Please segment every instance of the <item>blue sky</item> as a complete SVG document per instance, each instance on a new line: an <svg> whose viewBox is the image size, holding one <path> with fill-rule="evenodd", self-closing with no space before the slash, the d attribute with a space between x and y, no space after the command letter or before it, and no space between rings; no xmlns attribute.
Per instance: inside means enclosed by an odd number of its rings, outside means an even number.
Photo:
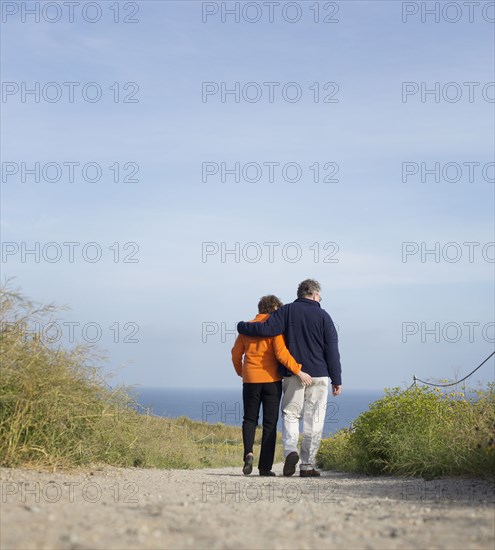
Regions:
<svg viewBox="0 0 495 550"><path fill-rule="evenodd" d="M442 378L466 374L492 351L495 336L493 274L494 208L493 167L480 168L494 162L494 87L487 84L494 81L494 27L478 9L471 24L465 7L459 22L421 20L420 13L402 23L402 1L339 2L338 24L313 23L310 2L298 2L302 20L291 25L276 10L274 22L247 23L212 16L203 24L201 1L139 1L135 24L114 23L109 2L101 2L102 18L91 25L76 9L74 22L22 21L18 12L2 23L1 47L2 81L21 84L79 82L73 104L65 93L56 104L14 94L2 101L2 167L66 162L95 163L103 168L100 182L85 181L76 169L76 181L69 183L66 171L59 182L22 180L16 173L2 183L2 242L18 244L20 252L2 257L2 278L15 276L15 285L33 300L71 305L64 319L84 325L91 322L101 327L100 347L108 350L107 371L117 372L116 381L145 386L236 387L239 383L229 359L234 336L229 332L222 341L221 327L232 330L238 320L253 318L260 295L275 293L285 302L293 301L299 281L311 276L322 282L323 305L338 325L345 388L376 389L410 383L412 376ZM297 163L303 174L298 182L285 181L279 168L269 183L265 167L259 182L211 177L202 182L202 162L233 167L236 163ZM226 83L227 88L255 81L265 92L258 103L221 101L219 94L202 101L202 82ZM419 175L402 182L402 163L455 164L463 167L461 181L421 181ZM402 82L416 82L431 89L437 81L447 96L457 87L463 92L458 103L413 95L402 101ZM30 247L56 242L65 252L57 263L20 257L21 246ZM336 81L338 103L314 102L310 85ZM109 165L138 164L137 182L114 182ZM338 183L314 182L313 164L336 163ZM429 248L440 242L440 257L413 255L401 261L405 241ZM135 88L122 88L126 82L138 83L137 103L115 103L110 88L117 81L122 95ZM97 103L85 102L78 91L88 82L98 83L104 95ZM204 242L232 250L239 242L240 256L216 254L202 257ZM91 241L102 249L102 260L91 264L78 252ZM285 102L279 90L290 81L301 87L301 101ZM138 243L137 263L113 262L116 247L121 259L134 250L124 243ZM337 263L323 263L325 243L338 243ZM494 380L494 360L481 370L475 380ZM71 263L63 242L81 243ZM268 101L264 82L277 82L273 104ZM247 262L242 253L260 251L259 262ZM480 163L469 182L467 162ZM466 242L479 243L470 262ZM121 341L137 325L135 343ZM419 331L402 340L405 324ZM470 102L465 82L477 82ZM439 338L420 332L438 326ZM271 263L266 242L276 243ZM119 343L114 340L115 322L121 328ZM445 260L460 249L459 262Z"/></svg>

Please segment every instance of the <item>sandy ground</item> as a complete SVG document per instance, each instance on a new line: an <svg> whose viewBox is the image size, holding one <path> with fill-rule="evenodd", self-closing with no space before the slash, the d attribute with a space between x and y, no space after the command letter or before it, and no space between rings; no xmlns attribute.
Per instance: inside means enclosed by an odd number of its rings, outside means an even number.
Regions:
<svg viewBox="0 0 495 550"><path fill-rule="evenodd" d="M243 476L239 468L196 470L168 470L128 469L107 467L69 473L52 473L21 469L0 469L1 496L1 549L128 549L195 548L354 549L495 549L494 483L465 479L415 480L393 477L373 477L326 472L318 479L281 476L282 465L276 465L276 478L259 477L256 470L249 476Z"/></svg>

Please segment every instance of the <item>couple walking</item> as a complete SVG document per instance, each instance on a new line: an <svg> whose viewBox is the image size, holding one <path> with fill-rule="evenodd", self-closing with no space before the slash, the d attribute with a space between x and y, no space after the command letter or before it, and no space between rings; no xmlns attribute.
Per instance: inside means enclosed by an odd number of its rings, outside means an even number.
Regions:
<svg viewBox="0 0 495 550"><path fill-rule="evenodd" d="M316 456L321 442L330 378L334 397L341 393L341 368L336 329L329 314L321 308L321 286L316 280L308 279L299 284L296 301L284 306L276 296L271 295L262 297L258 305L258 314L251 322L239 322L237 327L239 334L232 350L232 359L236 373L243 378L243 396L244 414L242 427L244 450L244 474L251 474L254 459L253 446L260 409L263 405L263 429L261 449L258 465L260 476L275 476L272 471L276 442L276 430L279 414L280 402L282 398L282 437L285 461L283 471L284 476L292 476L301 457L300 477L313 477L321 475L316 468ZM302 417L304 424L300 458L298 451L299 423Z"/></svg>

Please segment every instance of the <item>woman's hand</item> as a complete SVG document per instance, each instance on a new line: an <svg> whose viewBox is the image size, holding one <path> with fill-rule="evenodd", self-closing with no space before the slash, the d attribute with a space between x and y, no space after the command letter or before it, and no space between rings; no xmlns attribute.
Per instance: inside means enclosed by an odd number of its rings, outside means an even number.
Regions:
<svg viewBox="0 0 495 550"><path fill-rule="evenodd" d="M310 375L306 373L301 370L297 375L300 379L302 383L304 386L308 386L312 384L312 379Z"/></svg>

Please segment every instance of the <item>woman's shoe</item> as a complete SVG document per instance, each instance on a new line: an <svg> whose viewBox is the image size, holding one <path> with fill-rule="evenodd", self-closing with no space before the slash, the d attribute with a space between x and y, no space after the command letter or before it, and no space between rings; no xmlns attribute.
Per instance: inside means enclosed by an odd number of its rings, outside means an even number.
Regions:
<svg viewBox="0 0 495 550"><path fill-rule="evenodd" d="M259 473L260 476L272 477L277 475L272 471L268 470L260 470Z"/></svg>
<svg viewBox="0 0 495 550"><path fill-rule="evenodd" d="M252 454L248 454L245 458L244 460L243 473L244 475L248 475L251 474L253 466L253 458L254 458Z"/></svg>

